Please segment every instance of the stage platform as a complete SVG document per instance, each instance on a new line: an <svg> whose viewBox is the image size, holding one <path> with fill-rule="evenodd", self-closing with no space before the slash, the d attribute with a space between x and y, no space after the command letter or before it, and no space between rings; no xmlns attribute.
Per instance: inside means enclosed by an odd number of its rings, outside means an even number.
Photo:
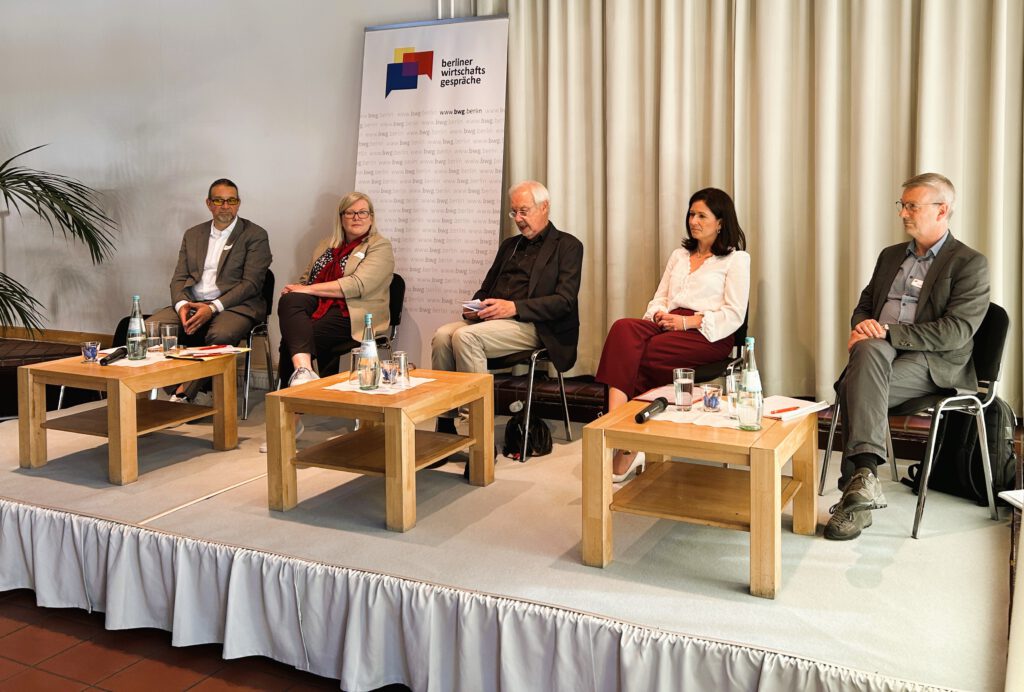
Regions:
<svg viewBox="0 0 1024 692"><path fill-rule="evenodd" d="M602 570L581 563L581 443L562 440L561 425L552 425L555 453L521 464L500 457L494 484L480 489L463 482L461 463L417 473L417 527L402 534L384 528L384 480L313 468L299 470L299 506L285 514L267 509L266 457L257 451L264 434L260 399L239 430L240 448L222 453L212 449L210 424L184 425L139 440L139 482L120 487L107 483L106 440L50 430L49 465L31 471L18 468L17 421L0 422L0 589L31 588L43 606L104 610L109 628L159 627L173 631L176 646L223 641L226 658L260 654L339 681L352 692L401 682L416 690L697 690L706 689L815 690L1002 689L1006 673L1009 533L1007 509L993 523L982 506L938 493L930 494L919 541L909 537L916 496L881 473L889 507L874 513L874 525L855 542L827 542L819 536L838 492L819 498L818 537L792 534L786 511L782 536L782 585L774 601L749 595L747 534L625 514L614 514L614 561ZM307 416L300 449L342 432L337 420ZM500 447L504 418L495 433Z"/></svg>

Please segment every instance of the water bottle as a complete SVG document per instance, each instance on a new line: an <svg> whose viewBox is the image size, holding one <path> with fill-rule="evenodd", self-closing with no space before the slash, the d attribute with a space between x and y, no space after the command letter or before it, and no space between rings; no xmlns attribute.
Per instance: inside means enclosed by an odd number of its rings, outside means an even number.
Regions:
<svg viewBox="0 0 1024 692"><path fill-rule="evenodd" d="M127 333L127 358L130 360L144 360L147 356L147 339L143 315L140 304L140 298L137 294L132 297L132 307L129 319Z"/></svg>
<svg viewBox="0 0 1024 692"><path fill-rule="evenodd" d="M359 362L359 389L364 390L373 390L378 388L381 376L380 363L377 346L372 324L372 314L366 313L364 320L364 328L361 343L361 352Z"/></svg>
<svg viewBox="0 0 1024 692"><path fill-rule="evenodd" d="M747 337L745 342L744 361L739 386L738 417L740 429L750 431L760 430L763 411L763 396L760 378L756 363L753 337Z"/></svg>

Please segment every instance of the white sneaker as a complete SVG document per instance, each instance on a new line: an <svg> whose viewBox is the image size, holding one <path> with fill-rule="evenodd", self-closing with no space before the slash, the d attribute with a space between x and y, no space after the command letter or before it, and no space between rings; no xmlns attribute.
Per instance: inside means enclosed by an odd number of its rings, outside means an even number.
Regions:
<svg viewBox="0 0 1024 692"><path fill-rule="evenodd" d="M184 395L173 394L168 401L175 403L190 403L188 398Z"/></svg>
<svg viewBox="0 0 1024 692"><path fill-rule="evenodd" d="M304 426L301 419L299 419L296 424L296 429L295 434L296 440L300 437L304 430ZM262 442L259 448L259 453L267 454L268 450L268 443L266 440Z"/></svg>
<svg viewBox="0 0 1024 692"><path fill-rule="evenodd" d="M300 367L290 377L288 384L289 387L298 385L320 379L318 375L314 373L309 369L304 367Z"/></svg>

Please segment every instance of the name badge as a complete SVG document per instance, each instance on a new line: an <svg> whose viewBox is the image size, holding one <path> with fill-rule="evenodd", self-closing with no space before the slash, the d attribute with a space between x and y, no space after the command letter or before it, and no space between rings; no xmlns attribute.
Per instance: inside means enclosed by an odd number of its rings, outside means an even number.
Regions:
<svg viewBox="0 0 1024 692"><path fill-rule="evenodd" d="M923 285L923 280L918 278L913 278L910 283L913 288L920 289Z"/></svg>

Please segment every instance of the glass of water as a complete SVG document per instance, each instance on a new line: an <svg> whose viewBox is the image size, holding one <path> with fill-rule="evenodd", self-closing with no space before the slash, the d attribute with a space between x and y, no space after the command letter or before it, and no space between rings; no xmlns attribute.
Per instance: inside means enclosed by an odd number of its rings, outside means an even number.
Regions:
<svg viewBox="0 0 1024 692"><path fill-rule="evenodd" d="M178 325L173 323L160 323L160 333L164 353L176 351L178 347Z"/></svg>
<svg viewBox="0 0 1024 692"><path fill-rule="evenodd" d="M673 370L673 377L675 400L675 405L683 411L687 411L691 410L693 399L694 377L694 370L690 368L677 368Z"/></svg>
<svg viewBox="0 0 1024 692"><path fill-rule="evenodd" d="M736 418L738 414L739 380L740 374L735 371L730 371L726 374L725 381L726 407L726 413L732 418Z"/></svg>
<svg viewBox="0 0 1024 692"><path fill-rule="evenodd" d="M357 347L351 351L350 355L349 382L357 385L359 381L359 364L362 354L362 347Z"/></svg>
<svg viewBox="0 0 1024 692"><path fill-rule="evenodd" d="M145 321L145 327L147 339L147 351L152 351L159 350L162 344L161 330L161 326L159 322Z"/></svg>

